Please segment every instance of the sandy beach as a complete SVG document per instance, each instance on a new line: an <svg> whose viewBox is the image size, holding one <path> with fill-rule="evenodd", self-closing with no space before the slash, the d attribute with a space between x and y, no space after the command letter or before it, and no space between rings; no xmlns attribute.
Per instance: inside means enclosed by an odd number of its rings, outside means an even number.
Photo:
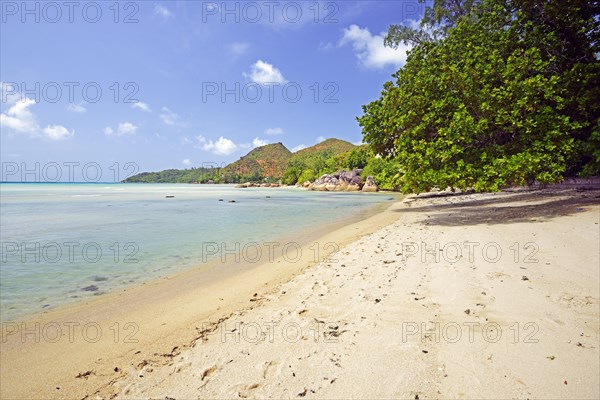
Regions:
<svg viewBox="0 0 600 400"><path fill-rule="evenodd" d="M208 283L193 271L42 315L37 320L2 326L1 394L0 398L137 398L406 398L597 398L600 391L600 225L600 190L555 189L478 194L447 194L408 196L379 214L320 237L318 258L304 246L299 258L280 257L245 270L241 262L237 275Z"/></svg>

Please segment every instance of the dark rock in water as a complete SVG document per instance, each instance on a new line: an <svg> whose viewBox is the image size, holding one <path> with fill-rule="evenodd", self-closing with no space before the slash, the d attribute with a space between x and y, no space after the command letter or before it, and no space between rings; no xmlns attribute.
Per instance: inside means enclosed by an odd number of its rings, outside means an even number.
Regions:
<svg viewBox="0 0 600 400"><path fill-rule="evenodd" d="M229 200L229 203L236 203L236 200Z"/></svg>
<svg viewBox="0 0 600 400"><path fill-rule="evenodd" d="M95 285L90 285L81 289L83 290L81 291L85 291L94 292L99 290L99 288Z"/></svg>
<svg viewBox="0 0 600 400"><path fill-rule="evenodd" d="M223 202L221 201L225 201L222 199L218 199L218 201Z"/></svg>
<svg viewBox="0 0 600 400"><path fill-rule="evenodd" d="M164 197L168 198L173 198L176 196L172 195L168 195Z"/></svg>
<svg viewBox="0 0 600 400"><path fill-rule="evenodd" d="M266 198L271 198L271 196L266 196Z"/></svg>
<svg viewBox="0 0 600 400"><path fill-rule="evenodd" d="M97 275L90 278L94 281L97 282L107 281L109 279L106 277L102 276L98 276Z"/></svg>

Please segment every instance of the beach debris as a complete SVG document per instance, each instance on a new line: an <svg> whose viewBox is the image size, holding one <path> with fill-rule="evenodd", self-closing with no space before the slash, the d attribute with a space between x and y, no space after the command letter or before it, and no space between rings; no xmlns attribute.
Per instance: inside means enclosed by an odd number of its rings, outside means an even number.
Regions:
<svg viewBox="0 0 600 400"><path fill-rule="evenodd" d="M302 397L306 396L307 393L307 389L305 387L304 390L305 391L298 393L298 397Z"/></svg>
<svg viewBox="0 0 600 400"><path fill-rule="evenodd" d="M81 373L80 373L75 377L78 378L83 378L87 379L90 375L94 374L95 375L94 371L88 370L88 371Z"/></svg>
<svg viewBox="0 0 600 400"><path fill-rule="evenodd" d="M202 373L201 380L203 380L206 378L210 377L216 370L217 369L216 366L213 366L207 369Z"/></svg>
<svg viewBox="0 0 600 400"><path fill-rule="evenodd" d="M176 196L172 195L169 195L165 196L165 198L173 198Z"/></svg>
<svg viewBox="0 0 600 400"><path fill-rule="evenodd" d="M464 309L464 313L468 315L470 315L471 311L470 309L466 309L465 311Z"/></svg>
<svg viewBox="0 0 600 400"><path fill-rule="evenodd" d="M389 264L394 263L397 261L395 260L384 260L383 263L385 264Z"/></svg>
<svg viewBox="0 0 600 400"><path fill-rule="evenodd" d="M568 384L567 380L564 380L564 384L567 385L568 385Z"/></svg>
<svg viewBox="0 0 600 400"><path fill-rule="evenodd" d="M422 350L422 353L427 354L428 352L428 350Z"/></svg>
<svg viewBox="0 0 600 400"><path fill-rule="evenodd" d="M552 361L553 359L554 361L556 357L553 355L546 357L548 359Z"/></svg>
<svg viewBox="0 0 600 400"><path fill-rule="evenodd" d="M375 303L377 303L381 302L381 299L377 298L375 299Z"/></svg>
<svg viewBox="0 0 600 400"><path fill-rule="evenodd" d="M521 279L521 280L525 281L529 281L529 278L527 276L523 275Z"/></svg>

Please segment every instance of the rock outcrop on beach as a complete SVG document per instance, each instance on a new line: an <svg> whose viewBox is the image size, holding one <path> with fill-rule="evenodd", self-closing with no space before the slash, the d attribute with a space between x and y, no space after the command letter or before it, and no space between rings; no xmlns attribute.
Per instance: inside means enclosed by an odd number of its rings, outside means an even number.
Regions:
<svg viewBox="0 0 600 400"><path fill-rule="evenodd" d="M362 192L376 192L380 189L379 188L375 182L373 176L368 176L366 179L364 186L362 188Z"/></svg>
<svg viewBox="0 0 600 400"><path fill-rule="evenodd" d="M362 171L361 169L353 169L355 170L347 171L343 170L331 175L330 174L326 174L317 179L314 183L308 185L309 190L324 191L355 191L376 192L378 188L372 176L368 176L366 180L369 184L367 190L363 190L365 185L360 175Z"/></svg>

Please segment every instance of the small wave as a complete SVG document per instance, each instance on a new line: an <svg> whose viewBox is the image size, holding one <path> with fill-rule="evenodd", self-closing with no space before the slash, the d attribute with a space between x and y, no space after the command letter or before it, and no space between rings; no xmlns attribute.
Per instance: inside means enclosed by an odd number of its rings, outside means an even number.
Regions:
<svg viewBox="0 0 600 400"><path fill-rule="evenodd" d="M81 194L77 195L73 195L70 197L99 197L102 195L98 194Z"/></svg>

